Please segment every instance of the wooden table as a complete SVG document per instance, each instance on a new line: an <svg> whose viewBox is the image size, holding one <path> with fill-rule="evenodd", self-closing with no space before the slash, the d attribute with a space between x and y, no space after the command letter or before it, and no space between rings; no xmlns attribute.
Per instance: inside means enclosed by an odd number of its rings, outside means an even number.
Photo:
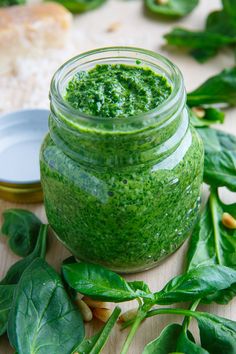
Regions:
<svg viewBox="0 0 236 354"><path fill-rule="evenodd" d="M162 34L168 32L173 25L180 25L198 29L202 28L206 14L219 6L219 1L214 0L210 2L202 1L200 5L191 15L177 23L173 22L162 22L144 15L141 3L137 1L112 0L99 9L89 13L76 17L74 23L74 39L78 41L78 52L93 48L110 45L130 45L144 47L161 52L166 55L178 65L183 72L187 89L190 90L211 75L216 73L228 66L233 66L233 55L227 51L202 66L186 55L175 51L169 52L159 48L163 43ZM171 278L182 271L187 247L186 242L178 251L164 262L154 269L137 275L127 276L127 279L136 279L143 280L149 284L152 290L158 290ZM135 338L129 353L140 354L145 344L158 336L162 328L167 324L173 322L181 322L181 317L165 315L149 319L143 324ZM47 257L48 262L58 269L62 260L68 255L68 251L51 235ZM236 299L226 306L213 305L207 306L200 306L201 310L205 310L232 319L236 320ZM17 257L11 253L3 238L0 243L0 276L4 275L10 265L16 261ZM118 354L126 335L125 331L121 333L118 327L114 331L103 353L108 354ZM16 205L0 200L0 215L4 209L14 207L26 208L36 213L42 220L46 222L43 205ZM226 131L236 133L236 127L235 118L236 110L229 110L226 121L220 128ZM6 338L0 338L0 354L8 354L13 353ZM222 189L222 196L226 201L231 202L236 200L235 194ZM99 323L95 322L91 325L87 325L86 332L88 336L99 327ZM119 23L120 27L113 33L106 30L114 23ZM135 303L128 303L121 305L124 309L133 307ZM192 324L195 334L197 329Z"/></svg>

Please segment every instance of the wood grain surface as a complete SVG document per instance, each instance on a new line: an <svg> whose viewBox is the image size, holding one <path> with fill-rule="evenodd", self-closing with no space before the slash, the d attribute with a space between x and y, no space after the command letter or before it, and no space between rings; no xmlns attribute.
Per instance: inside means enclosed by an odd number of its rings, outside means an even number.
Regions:
<svg viewBox="0 0 236 354"><path fill-rule="evenodd" d="M187 89L192 89L208 77L227 67L232 66L234 61L233 56L230 52L226 51L202 66L185 54L176 51L168 52L160 46L163 44L162 34L168 32L175 22L164 22L144 15L141 2L137 0L112 0L99 9L76 17L74 23L74 33L78 33L81 39L81 44L78 48L78 52L97 47L119 44L137 46L158 51L166 55L178 65L183 73ZM157 267L149 271L125 277L130 280L138 279L147 282L152 290L158 290L171 278L182 271L188 242L186 242L177 252ZM149 319L143 323L130 349L131 354L140 354L145 345L157 336L165 325L172 322L181 322L181 317L165 315ZM199 7L188 17L179 21L177 25L198 29L202 27L207 13L219 7L219 0L201 1ZM59 269L61 262L69 253L51 234L47 256L48 262ZM236 299L226 306L220 305L201 306L200 310L205 310L236 321ZM12 254L7 245L4 238L0 239L0 277L4 275L11 264L17 260L16 256ZM118 354L127 332L121 332L118 325L102 353L107 354ZM19 207L31 210L37 214L46 223L44 208L42 204L30 205L16 205L0 200L0 216L5 208ZM236 110L228 110L225 124L218 128L236 134ZM1 337L0 342L0 354L10 354L14 352L9 345L6 337ZM226 202L236 201L236 195L223 189L220 193ZM101 325L95 321L91 324L86 325L86 334L89 335ZM120 27L113 33L106 31L115 22L120 23ZM122 305L123 309L131 308L136 304L131 302ZM194 321L192 323L193 331L197 334ZM0 92L4 88L0 87ZM83 38L87 35L87 39Z"/></svg>

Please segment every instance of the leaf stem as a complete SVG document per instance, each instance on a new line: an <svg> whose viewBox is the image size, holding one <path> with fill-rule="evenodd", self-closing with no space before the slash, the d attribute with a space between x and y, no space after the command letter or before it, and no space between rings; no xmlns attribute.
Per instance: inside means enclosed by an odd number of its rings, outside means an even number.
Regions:
<svg viewBox="0 0 236 354"><path fill-rule="evenodd" d="M222 256L221 258L220 249L220 242L219 244L220 236L220 232L218 222L217 203L215 193L218 193L212 190L209 198L209 202L212 218L214 233L214 237L215 247L216 251L217 261L219 265L223 265Z"/></svg>
<svg viewBox="0 0 236 354"><path fill-rule="evenodd" d="M162 309L157 309L151 310L146 314L146 318L152 317L156 315L167 314L172 314L188 316L197 318L199 317L199 313L196 313L195 311L183 309L177 308L160 308Z"/></svg>
<svg viewBox="0 0 236 354"><path fill-rule="evenodd" d="M183 322L183 328L184 332L187 332L191 319L189 315L187 318L186 316ZM199 299L197 300L191 304L190 309L190 310L195 311L199 304L201 300L202 299Z"/></svg>
<svg viewBox="0 0 236 354"><path fill-rule="evenodd" d="M147 316L148 310L150 309L143 309L143 306L140 308L135 320L132 325L131 329L125 341L120 354L126 354L132 341L134 336L138 329L141 323Z"/></svg>

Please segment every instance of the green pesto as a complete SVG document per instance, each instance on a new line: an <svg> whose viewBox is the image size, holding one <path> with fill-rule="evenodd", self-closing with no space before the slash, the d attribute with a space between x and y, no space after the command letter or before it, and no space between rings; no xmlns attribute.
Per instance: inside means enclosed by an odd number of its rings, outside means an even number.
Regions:
<svg viewBox="0 0 236 354"><path fill-rule="evenodd" d="M168 98L171 92L171 88L164 77L157 74L149 68L122 64L104 64L97 65L92 69L88 71L81 71L76 74L68 84L66 91L65 99L69 102L72 107L80 111L89 115L98 116L109 118L120 117L128 117L147 112L155 108Z"/></svg>
<svg viewBox="0 0 236 354"><path fill-rule="evenodd" d="M122 272L132 272L150 268L177 249L188 236L198 215L203 168L203 145L195 129L189 125L189 118L186 109L174 119L160 127L153 126L143 130L115 131L98 130L90 127L75 134L57 123L51 114L50 119L50 134L46 137L42 146L40 159L42 184L46 211L49 222L58 237L73 254L79 259L102 264L114 270ZM103 95L105 95L102 111L107 113L107 119L112 118L107 112L120 112L120 117L128 116L132 110L133 114L139 114L142 106L145 113L146 95L142 101L144 91L147 92L148 87L142 90L144 80L143 75L152 76L154 81L159 80L160 86L148 89L156 91L155 96L149 99L149 104L159 104L171 94L169 84L162 78L150 70L137 66L128 68L135 74L137 89L131 90L137 101L130 106L125 101L127 96L130 103L129 89L125 85L125 92L117 100L122 103L118 109L114 101L110 81L111 67L99 65L88 73L104 71L101 81ZM90 109L90 114L95 114L96 106L88 104L84 98L82 108L77 105L79 101L79 91L75 89L74 94L76 98L74 104L78 111ZM116 65L112 68L121 70L127 78L127 66ZM68 87L66 100L70 91L71 102L73 95L72 86L73 78ZM166 151L167 143L170 138L171 142ZM84 97L90 95L84 91ZM136 77L141 72L139 81ZM105 89L106 81L109 89ZM118 83L114 80L115 88ZM95 96L94 86L92 91Z"/></svg>

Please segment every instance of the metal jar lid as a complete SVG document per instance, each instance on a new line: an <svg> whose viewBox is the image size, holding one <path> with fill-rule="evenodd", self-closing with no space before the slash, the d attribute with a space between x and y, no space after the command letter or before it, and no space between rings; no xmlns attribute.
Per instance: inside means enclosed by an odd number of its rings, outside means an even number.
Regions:
<svg viewBox="0 0 236 354"><path fill-rule="evenodd" d="M5 114L0 116L0 198L13 202L26 203L42 202L42 191L40 182L39 155L40 147L44 137L48 130L48 121L49 111L45 109L26 109Z"/></svg>

